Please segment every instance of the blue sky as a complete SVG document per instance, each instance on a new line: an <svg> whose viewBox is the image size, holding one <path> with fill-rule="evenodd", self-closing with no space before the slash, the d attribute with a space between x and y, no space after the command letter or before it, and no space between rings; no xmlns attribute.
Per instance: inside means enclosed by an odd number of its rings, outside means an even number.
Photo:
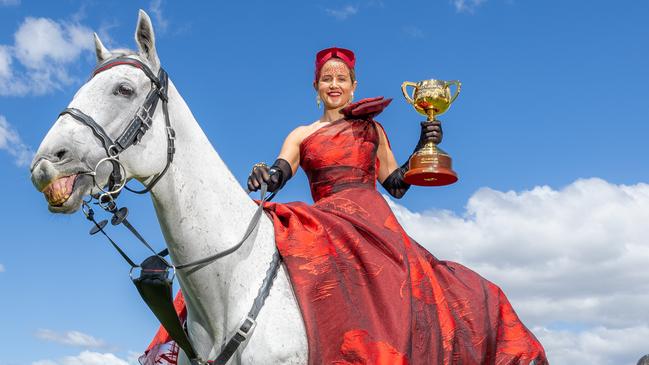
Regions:
<svg viewBox="0 0 649 365"><path fill-rule="evenodd" d="M445 238L454 249L427 245L435 255L463 262L502 285L528 325L535 328L555 363L587 358L593 364L631 364L644 354L632 340L649 332L649 317L633 303L649 304L646 291L649 244L642 226L649 214L647 154L649 62L649 3L634 1L543 1L499 0L216 2L177 2L165 1L111 2L85 1L43 2L0 0L0 162L3 199L0 265L0 365L64 365L98 356L118 365L145 347L157 326L127 278L127 267L104 241L86 234L89 227L81 215L55 216L48 213L44 199L31 185L25 161L90 72L95 62L90 35L95 30L109 48L134 47L133 34L139 8L145 9L153 18L161 61L224 160L242 184L255 161L273 161L287 132L319 117L312 86L313 56L320 49L335 45L355 49L357 56L358 98L381 95L396 99L380 117L398 160L403 162L417 142L419 115L402 99L400 83L431 78L462 80L462 94L442 118L445 132L444 149L451 154L461 181L445 188L414 188L394 206L408 231L420 240ZM148 197L125 196L133 223L160 248L163 243ZM306 177L300 172L277 197L279 201L310 200ZM561 277L549 278L538 262L579 262ZM119 235L136 258L146 255L128 235ZM542 311L543 306L573 314L565 319ZM515 256L509 254L527 243L533 248ZM58 34L59 48L43 40ZM559 217L571 217L580 223L578 228ZM593 281L608 288L602 294ZM529 281L513 280L516 275Z"/></svg>

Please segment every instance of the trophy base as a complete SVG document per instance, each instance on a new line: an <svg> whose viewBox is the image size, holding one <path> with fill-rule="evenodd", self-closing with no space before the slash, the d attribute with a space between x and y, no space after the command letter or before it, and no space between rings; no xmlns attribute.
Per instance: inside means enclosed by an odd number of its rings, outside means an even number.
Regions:
<svg viewBox="0 0 649 365"><path fill-rule="evenodd" d="M404 176L404 180L407 184L422 186L442 186L455 183L458 179L457 175L452 169L452 162L451 157L440 149L435 146L431 149L422 149L412 156L409 161L409 169Z"/></svg>

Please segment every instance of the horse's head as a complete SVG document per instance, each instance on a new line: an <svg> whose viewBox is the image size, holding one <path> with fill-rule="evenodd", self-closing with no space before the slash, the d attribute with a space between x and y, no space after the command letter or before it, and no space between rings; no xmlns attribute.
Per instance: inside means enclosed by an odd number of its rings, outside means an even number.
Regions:
<svg viewBox="0 0 649 365"><path fill-rule="evenodd" d="M57 119L42 142L31 165L31 179L36 188L44 194L50 211L57 213L72 213L79 209L85 195L101 193L107 185L113 187L132 178L144 180L157 174L164 169L167 163L167 136L160 98L155 101L158 112L150 111L154 115L151 121L143 118L143 123L133 123L135 114L142 111L141 107L152 100L151 95L160 96L158 78L164 71L160 72L160 62L156 52L154 32L150 18L144 11L140 10L135 36L138 52L123 50L108 51L95 33L95 43L98 66L90 80L82 86L74 96L68 107ZM132 135L126 129L140 126ZM118 155L119 163L106 157ZM119 144L130 142L128 148Z"/></svg>

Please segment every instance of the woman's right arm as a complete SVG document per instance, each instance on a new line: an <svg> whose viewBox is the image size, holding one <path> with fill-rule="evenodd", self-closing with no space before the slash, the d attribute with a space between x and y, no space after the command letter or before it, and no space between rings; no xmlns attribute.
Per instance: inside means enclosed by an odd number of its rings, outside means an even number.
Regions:
<svg viewBox="0 0 649 365"><path fill-rule="evenodd" d="M277 159L283 159L287 161L291 166L292 174L295 174L300 164L300 145L305 136L306 129L303 125L293 130L286 138L283 144Z"/></svg>
<svg viewBox="0 0 649 365"><path fill-rule="evenodd" d="M278 157L272 167L268 168L267 166L260 164L255 165L247 181L249 191L256 191L261 187L261 183L264 182L268 184L268 191L273 192L281 188L296 172L300 162L300 145L304 137L305 127L298 127L287 136L283 144Z"/></svg>

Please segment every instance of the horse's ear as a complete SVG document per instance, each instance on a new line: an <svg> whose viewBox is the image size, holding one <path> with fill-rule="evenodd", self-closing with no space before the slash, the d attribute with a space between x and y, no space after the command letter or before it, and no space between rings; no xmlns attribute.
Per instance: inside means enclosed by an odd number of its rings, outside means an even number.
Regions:
<svg viewBox="0 0 649 365"><path fill-rule="evenodd" d="M139 49L140 55L148 60L155 70L159 67L159 60L155 46L155 37L151 20L147 13L140 9L139 12L138 21L135 34L135 39Z"/></svg>
<svg viewBox="0 0 649 365"><path fill-rule="evenodd" d="M104 46L99 37L96 33L92 33L94 34L94 41L96 53L96 55L98 63L100 63L110 58L111 56L111 52Z"/></svg>

